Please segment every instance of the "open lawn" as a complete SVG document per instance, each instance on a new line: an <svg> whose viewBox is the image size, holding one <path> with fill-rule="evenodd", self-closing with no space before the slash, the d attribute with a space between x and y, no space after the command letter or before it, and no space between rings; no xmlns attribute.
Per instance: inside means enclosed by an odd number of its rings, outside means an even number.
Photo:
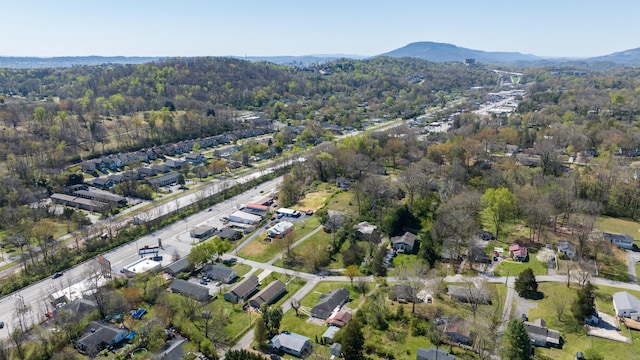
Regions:
<svg viewBox="0 0 640 360"><path fill-rule="evenodd" d="M640 223L634 221L603 216L597 219L595 227L599 230L604 232L619 233L624 233L628 234L634 238L634 242L636 245L640 245Z"/></svg>
<svg viewBox="0 0 640 360"><path fill-rule="evenodd" d="M266 238L266 232L263 233L255 237L252 241L239 251L237 255L248 259L260 262L266 262L274 258L282 249L277 246L272 242L268 243L262 241Z"/></svg>
<svg viewBox="0 0 640 360"><path fill-rule="evenodd" d="M518 262L511 260L505 260L500 263L495 270L494 274L498 276L516 276L520 273L527 268L531 268L535 275L547 275L547 265L541 262L536 259L535 254L529 254L529 262Z"/></svg>
<svg viewBox="0 0 640 360"><path fill-rule="evenodd" d="M355 205L354 196L351 192L338 191L333 194L327 199L326 204L327 209L345 212L351 214L357 214L357 206Z"/></svg>
<svg viewBox="0 0 640 360"><path fill-rule="evenodd" d="M305 211L310 210L317 211L324 204L326 200L331 194L331 192L327 190L318 191L306 194L304 198L297 203L293 208L298 210Z"/></svg>
<svg viewBox="0 0 640 360"><path fill-rule="evenodd" d="M251 270L251 266L245 264L235 263L231 268L235 270L237 272L238 276L238 277L242 277L246 274Z"/></svg>
<svg viewBox="0 0 640 360"><path fill-rule="evenodd" d="M573 284L568 289L564 283L539 283L539 290L544 293L544 298L535 302L537 307L529 310L529 319L534 320L541 317L546 321L548 328L559 330L564 342L563 349L552 349L536 348L536 353L546 356L552 359L565 360L573 360L576 352L593 348L605 359L640 359L640 333L635 331L626 329L623 324L621 333L625 336L632 335L633 343L629 344L593 337L587 336L582 328L573 321L570 309L571 303L576 296L577 285ZM598 286L596 292L596 305L599 310L612 315L612 295L621 289L604 286ZM566 305L560 321L558 321L556 308L562 303ZM635 296L640 298L640 292L628 291Z"/></svg>

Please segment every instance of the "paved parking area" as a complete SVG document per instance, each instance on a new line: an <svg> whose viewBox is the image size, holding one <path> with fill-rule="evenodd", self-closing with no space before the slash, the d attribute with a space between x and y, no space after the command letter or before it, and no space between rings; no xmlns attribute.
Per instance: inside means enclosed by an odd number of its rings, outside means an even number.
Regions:
<svg viewBox="0 0 640 360"><path fill-rule="evenodd" d="M601 319L597 325L586 325L587 333L589 335L621 342L631 343L630 339L621 333L618 320L613 316L606 314L602 312L598 312L598 317Z"/></svg>

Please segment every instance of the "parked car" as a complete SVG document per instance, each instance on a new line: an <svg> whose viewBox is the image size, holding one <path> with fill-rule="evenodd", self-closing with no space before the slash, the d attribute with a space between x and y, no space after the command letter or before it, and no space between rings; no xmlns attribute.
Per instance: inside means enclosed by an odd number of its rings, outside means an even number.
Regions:
<svg viewBox="0 0 640 360"><path fill-rule="evenodd" d="M0 321L0 329L4 328L5 324L4 322Z"/></svg>
<svg viewBox="0 0 640 360"><path fill-rule="evenodd" d="M64 274L61 272L57 272L52 275L52 279L55 279L60 277Z"/></svg>

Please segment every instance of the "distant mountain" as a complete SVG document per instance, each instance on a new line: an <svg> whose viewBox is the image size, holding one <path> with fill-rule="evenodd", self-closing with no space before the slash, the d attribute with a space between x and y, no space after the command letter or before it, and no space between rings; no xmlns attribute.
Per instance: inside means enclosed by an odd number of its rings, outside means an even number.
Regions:
<svg viewBox="0 0 640 360"><path fill-rule="evenodd" d="M0 56L0 68L38 68L61 67L68 67L82 65L122 64L138 64L145 63L161 59L160 57L131 57L117 56L113 57L93 56L80 56L58 57L6 57Z"/></svg>
<svg viewBox="0 0 640 360"><path fill-rule="evenodd" d="M330 55L314 55L292 56L260 56L240 57L234 56L234 58L243 59L250 61L265 61L277 64L283 65L304 66L314 64L323 63L342 58L359 59L364 59L365 56L340 54L334 54Z"/></svg>
<svg viewBox="0 0 640 360"><path fill-rule="evenodd" d="M593 57L583 60L589 63L606 62L615 63L624 65L629 66L640 66L640 48L634 48L636 49L631 49L613 53L611 54L597 57Z"/></svg>
<svg viewBox="0 0 640 360"><path fill-rule="evenodd" d="M434 62L442 62L463 61L464 59L473 58L478 62L489 63L511 63L527 61L537 61L544 58L533 55L514 52L488 52L459 47L452 44L432 42L415 42L398 49L379 55L380 56L387 56L396 58L407 57L418 58Z"/></svg>

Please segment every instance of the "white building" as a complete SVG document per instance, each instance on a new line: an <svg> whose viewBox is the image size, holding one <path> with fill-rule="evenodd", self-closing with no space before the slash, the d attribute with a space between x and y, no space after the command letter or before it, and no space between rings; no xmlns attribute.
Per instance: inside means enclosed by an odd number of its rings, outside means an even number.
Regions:
<svg viewBox="0 0 640 360"><path fill-rule="evenodd" d="M262 217L257 215L251 214L241 211L235 211L235 212L229 215L228 218L229 221L240 223L249 224L251 225L259 223L262 219Z"/></svg>
<svg viewBox="0 0 640 360"><path fill-rule="evenodd" d="M613 305L616 316L629 318L640 322L640 301L636 297L625 291L622 292L618 292L613 295Z"/></svg>

